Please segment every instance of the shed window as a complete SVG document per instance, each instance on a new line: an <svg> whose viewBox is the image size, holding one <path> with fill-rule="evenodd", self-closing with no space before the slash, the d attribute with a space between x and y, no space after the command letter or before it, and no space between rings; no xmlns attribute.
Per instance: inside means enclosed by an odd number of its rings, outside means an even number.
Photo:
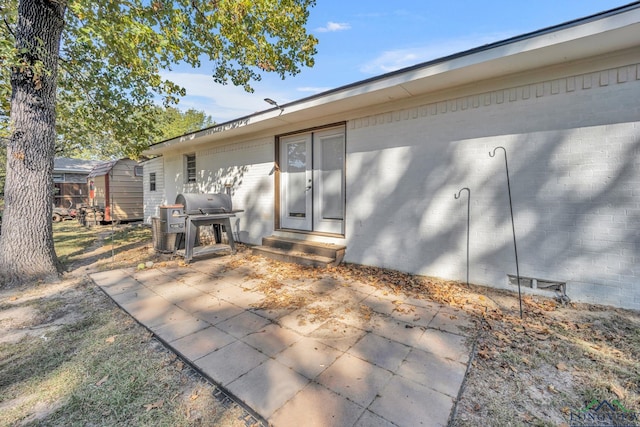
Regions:
<svg viewBox="0 0 640 427"><path fill-rule="evenodd" d="M149 191L156 191L156 174L157 173L153 172L149 174Z"/></svg>
<svg viewBox="0 0 640 427"><path fill-rule="evenodd" d="M64 182L65 180L65 174L63 173L53 173L53 182Z"/></svg>
<svg viewBox="0 0 640 427"><path fill-rule="evenodd" d="M143 176L143 166L134 166L134 176L138 177L139 176Z"/></svg>
<svg viewBox="0 0 640 427"><path fill-rule="evenodd" d="M185 175L187 183L196 183L196 158L195 154L189 154L185 156Z"/></svg>

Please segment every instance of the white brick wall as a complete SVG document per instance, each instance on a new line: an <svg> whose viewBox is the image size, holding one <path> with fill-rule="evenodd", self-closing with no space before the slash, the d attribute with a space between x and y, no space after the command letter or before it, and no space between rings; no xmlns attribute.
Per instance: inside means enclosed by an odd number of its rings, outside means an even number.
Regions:
<svg viewBox="0 0 640 427"><path fill-rule="evenodd" d="M498 145L508 150L521 276L568 282L567 293L573 300L608 304L640 310L640 135L640 65L622 65L620 56L609 66L597 58L588 63L590 72L575 72L581 64L568 64L566 68L540 71L452 90L450 94L371 107L372 114L315 119L293 128L289 125L253 140L196 150L198 183L185 186L182 153L164 155L164 201L172 203L179 192L221 192L230 183L235 208L246 210L234 221L234 231L240 241L257 244L274 230L274 135L345 120L347 124L347 203L345 239L338 242L347 244L346 261L459 280L466 279L466 193L460 201L453 198L461 187L471 188L471 282L507 288L507 274L515 274L515 267L503 153L499 150L495 159L488 155Z"/></svg>
<svg viewBox="0 0 640 427"><path fill-rule="evenodd" d="M506 274L515 274L515 267L503 151L499 150L493 159L487 153L498 145L508 150L521 275L568 282L567 292L572 299L640 309L640 263L640 121L640 67L635 65L460 97L356 119L349 122L347 142L347 261L382 266L417 273L461 280L466 276L466 199L455 200L453 196L463 187L471 188L471 282L507 287Z"/></svg>
<svg viewBox="0 0 640 427"><path fill-rule="evenodd" d="M196 151L196 167L197 183L193 184L184 184L182 154L177 154L164 157L166 177L166 198L172 202L178 194L184 192L207 193L225 192L225 186L229 184L234 209L245 210L232 219L235 237L239 241L252 244L260 244L262 237L271 235L273 231L274 193L274 140L272 136L236 144L210 148Z"/></svg>
<svg viewBox="0 0 640 427"><path fill-rule="evenodd" d="M143 198L144 208L144 221L151 224L151 218L159 215L158 206L166 204L163 161L162 157L147 161L143 165L143 184L144 194ZM149 179L150 173L156 173L156 191L153 192L149 191Z"/></svg>

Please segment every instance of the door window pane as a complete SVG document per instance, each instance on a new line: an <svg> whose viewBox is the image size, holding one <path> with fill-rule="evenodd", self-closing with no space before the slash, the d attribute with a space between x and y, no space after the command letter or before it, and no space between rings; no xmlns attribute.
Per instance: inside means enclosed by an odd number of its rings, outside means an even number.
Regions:
<svg viewBox="0 0 640 427"><path fill-rule="evenodd" d="M321 193L322 201L321 202L322 210L321 214L323 219L332 219L343 220L344 204L343 190L344 186L343 178L344 176L344 137L341 135L321 139L321 150L322 156L320 174L322 194Z"/></svg>
<svg viewBox="0 0 640 427"><path fill-rule="evenodd" d="M306 164L307 160L306 143L304 142L290 143L287 146L287 191L289 216L302 218L306 217Z"/></svg>

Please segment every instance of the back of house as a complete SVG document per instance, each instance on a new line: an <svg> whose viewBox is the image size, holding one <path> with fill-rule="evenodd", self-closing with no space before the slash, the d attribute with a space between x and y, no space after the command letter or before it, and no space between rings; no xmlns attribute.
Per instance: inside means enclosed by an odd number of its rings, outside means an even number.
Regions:
<svg viewBox="0 0 640 427"><path fill-rule="evenodd" d="M234 234L239 241L259 246L266 236L346 245L344 261L463 281L468 273L472 283L514 290L516 269L510 206L512 210L522 283L533 294L561 288L573 300L640 309L640 232L640 4L634 4L417 65L289 103L152 146L145 154L158 157L145 165L145 219L150 220L160 204L173 203L179 193L231 192L234 209L244 210L233 221ZM462 188L469 188L470 199L456 197ZM505 165L510 172L510 200ZM467 219L469 223L469 247L467 243Z"/></svg>

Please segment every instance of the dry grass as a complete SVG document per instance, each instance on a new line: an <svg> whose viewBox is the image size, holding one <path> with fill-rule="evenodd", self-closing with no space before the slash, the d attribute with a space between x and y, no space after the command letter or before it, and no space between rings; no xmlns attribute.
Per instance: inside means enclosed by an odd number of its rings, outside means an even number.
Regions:
<svg viewBox="0 0 640 427"><path fill-rule="evenodd" d="M153 425L184 426L201 425L246 426L244 411L236 405L223 403L216 395L220 392L166 349L80 273L117 266L129 266L156 258L149 250L149 229L134 227L120 227L114 235L111 227L82 228L74 222L55 224L56 249L73 271L60 283L29 286L0 293L0 413L0 426L27 425L65 426L76 425ZM113 251L110 243L113 233Z"/></svg>
<svg viewBox="0 0 640 427"><path fill-rule="evenodd" d="M467 379L467 384L459 404L455 426L476 426L481 420L492 419L499 425L568 425L591 401L617 401L629 411L640 413L640 315L635 312L581 304L559 307L546 299L527 297L525 301L525 320L500 310L486 315L477 345L477 354ZM506 302L512 309L515 297L497 295L494 299Z"/></svg>

